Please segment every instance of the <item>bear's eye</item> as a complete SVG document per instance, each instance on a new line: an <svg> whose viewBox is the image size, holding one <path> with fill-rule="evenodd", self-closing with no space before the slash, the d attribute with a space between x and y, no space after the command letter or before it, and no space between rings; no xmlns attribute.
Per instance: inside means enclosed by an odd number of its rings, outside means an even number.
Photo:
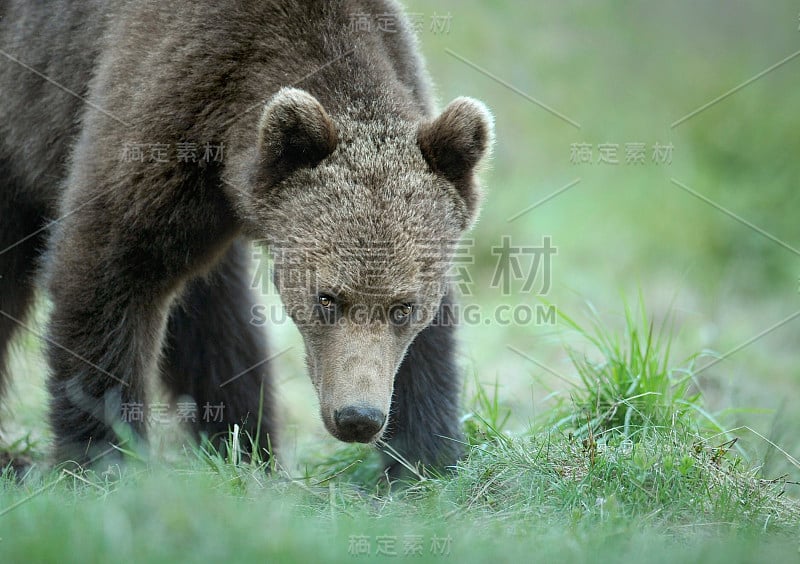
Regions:
<svg viewBox="0 0 800 564"><path fill-rule="evenodd" d="M334 298L326 294L320 294L318 297L318 304L326 309L331 309L335 302Z"/></svg>
<svg viewBox="0 0 800 564"><path fill-rule="evenodd" d="M404 303L393 306L390 310L390 315L392 322L396 324L400 324L408 321L413 311L413 306L409 303Z"/></svg>

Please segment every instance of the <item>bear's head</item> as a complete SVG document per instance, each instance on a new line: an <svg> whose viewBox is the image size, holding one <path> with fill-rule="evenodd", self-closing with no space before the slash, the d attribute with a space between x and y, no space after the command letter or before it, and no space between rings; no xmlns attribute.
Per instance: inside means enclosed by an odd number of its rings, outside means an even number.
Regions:
<svg viewBox="0 0 800 564"><path fill-rule="evenodd" d="M263 111L249 181L253 193L245 212L252 235L268 240L273 258L274 281L284 305L304 338L309 371L320 401L322 418L329 432L343 441L372 442L381 436L388 419L395 375L408 347L420 331L434 321L448 287L447 278L455 245L475 220L480 200L480 188L474 174L492 143L492 120L486 108L474 99L457 98L432 120L406 119L374 114L367 119L332 117L315 97L302 90L285 87L270 100Z"/></svg>

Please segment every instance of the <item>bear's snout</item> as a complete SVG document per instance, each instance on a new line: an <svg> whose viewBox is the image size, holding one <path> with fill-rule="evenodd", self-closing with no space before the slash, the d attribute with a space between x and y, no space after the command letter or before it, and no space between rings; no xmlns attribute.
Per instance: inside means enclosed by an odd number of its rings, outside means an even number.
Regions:
<svg viewBox="0 0 800 564"><path fill-rule="evenodd" d="M334 420L337 431L338 438L343 441L348 442L357 442L366 443L371 442L382 429L386 419L385 414L381 411L372 407L358 406L348 406L334 412Z"/></svg>

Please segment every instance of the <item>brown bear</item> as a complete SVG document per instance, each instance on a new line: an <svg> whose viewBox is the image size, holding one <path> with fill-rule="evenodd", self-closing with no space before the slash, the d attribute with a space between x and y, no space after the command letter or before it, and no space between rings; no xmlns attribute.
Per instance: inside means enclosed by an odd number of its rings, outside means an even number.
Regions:
<svg viewBox="0 0 800 564"><path fill-rule="evenodd" d="M238 423L262 453L277 444L268 350L262 328L252 322L251 241L266 241L273 253L275 285L288 313L301 332L325 427L341 441L384 442L409 461L441 468L453 464L462 450L458 416L459 377L454 354L454 326L441 320L452 301L447 276L454 245L477 215L480 189L474 173L492 144L491 116L480 102L460 97L434 116L429 84L410 26L395 1L220 0L160 2L6 0L0 4L0 333L0 367L5 367L10 338L24 328L37 282L47 289L53 307L45 336L55 461L93 462L116 452L115 444L146 437L146 417L131 417L130 406L147 406L146 381L156 375L173 398L191 397L197 406L220 406L220 417L195 417L194 432L216 437Z"/></svg>

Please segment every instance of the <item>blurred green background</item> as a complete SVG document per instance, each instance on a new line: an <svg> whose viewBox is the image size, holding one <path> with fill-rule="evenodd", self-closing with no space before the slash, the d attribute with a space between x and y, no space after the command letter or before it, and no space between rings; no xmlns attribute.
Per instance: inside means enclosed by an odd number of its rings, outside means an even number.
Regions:
<svg viewBox="0 0 800 564"><path fill-rule="evenodd" d="M481 218L474 232L473 294L462 301L478 303L487 314L497 304L536 304L541 284L526 294L523 279L513 280L511 296L490 285L500 257L491 253L507 235L516 246L540 246L546 235L559 250L552 262L551 287L544 298L569 314L580 317L588 300L611 326L621 326L623 300L635 304L639 289L657 322L673 311L678 335L675 362L706 348L723 354L741 346L800 309L800 67L800 4L792 1L749 2L741 1L569 1L555 2L406 2L421 24L419 36L442 106L460 94L476 97L489 105L496 119L496 146L491 168L484 176L487 195ZM800 457L800 364L800 318L794 318L699 374L698 382L711 409L749 408L722 419L728 429L747 423ZM549 391L563 392L569 387L543 367L509 349L508 344L561 375L572 376L562 343L571 339L562 324L483 324L463 327L465 366L485 384L498 380L502 398L512 406L515 424L522 427L545 409ZM677 125L670 125L794 54L788 61ZM594 162L577 164L571 161L573 144L591 144ZM625 145L644 143L644 164L625 164ZM618 144L618 164L598 163L600 144ZM671 164L652 162L653 145L673 145ZM578 179L578 183L513 221L508 219ZM743 431L741 436L753 451L764 453L767 443ZM534 104L528 96L557 111L580 128ZM756 227L750 227L722 212L723 207ZM767 463L781 466L780 457L767 456ZM673 179L709 201L702 199L674 183ZM762 229L780 242L757 232Z"/></svg>
<svg viewBox="0 0 800 564"><path fill-rule="evenodd" d="M635 304L639 290L657 322L674 313L677 334L675 361L706 348L722 353L742 348L700 374L698 382L712 411L747 408L722 419L728 429L748 424L800 458L800 368L797 357L800 317L759 336L800 309L800 254L799 221L800 203L800 55L673 127L674 123L800 50L800 4L795 1L746 2L726 0L690 1L432 2L405 2L419 28L420 44L436 87L440 108L457 96L468 95L486 102L496 118L496 145L491 165L483 175L487 195L480 221L469 237L473 240L469 292L461 303L480 306L480 323L463 323L461 337L468 396L475 383L498 384L501 401L514 411L509 428L519 430L538 419L555 396L569 394L569 385L553 373L572 378L563 343L581 344L558 323L498 323L497 306L534 307L543 299L578 319L589 301L612 327L621 326L624 300ZM273 350L293 349L276 360L285 427L283 456L296 460L302 442L338 446L318 421L316 397L305 374L299 333L288 323L273 331ZM12 418L21 434L32 428L45 435L41 359L19 354ZM528 292L523 287L530 272L530 255L517 257L524 276L508 278L510 293L492 284L497 268L510 265L492 250L502 245L505 236L512 246L537 247L548 236L556 248L546 294L540 277ZM741 430L746 446L767 460L766 474L788 468L785 457L768 455L768 443ZM600 144L617 144L619 164L598 163ZM625 146L644 143L644 163L625 164ZM591 145L591 163L573 163L573 144ZM656 144L673 146L670 162L654 162L651 155ZM572 183L570 187L510 222L511 218ZM721 206L752 224L751 228L720 210ZM561 113L561 118L530 99Z"/></svg>

